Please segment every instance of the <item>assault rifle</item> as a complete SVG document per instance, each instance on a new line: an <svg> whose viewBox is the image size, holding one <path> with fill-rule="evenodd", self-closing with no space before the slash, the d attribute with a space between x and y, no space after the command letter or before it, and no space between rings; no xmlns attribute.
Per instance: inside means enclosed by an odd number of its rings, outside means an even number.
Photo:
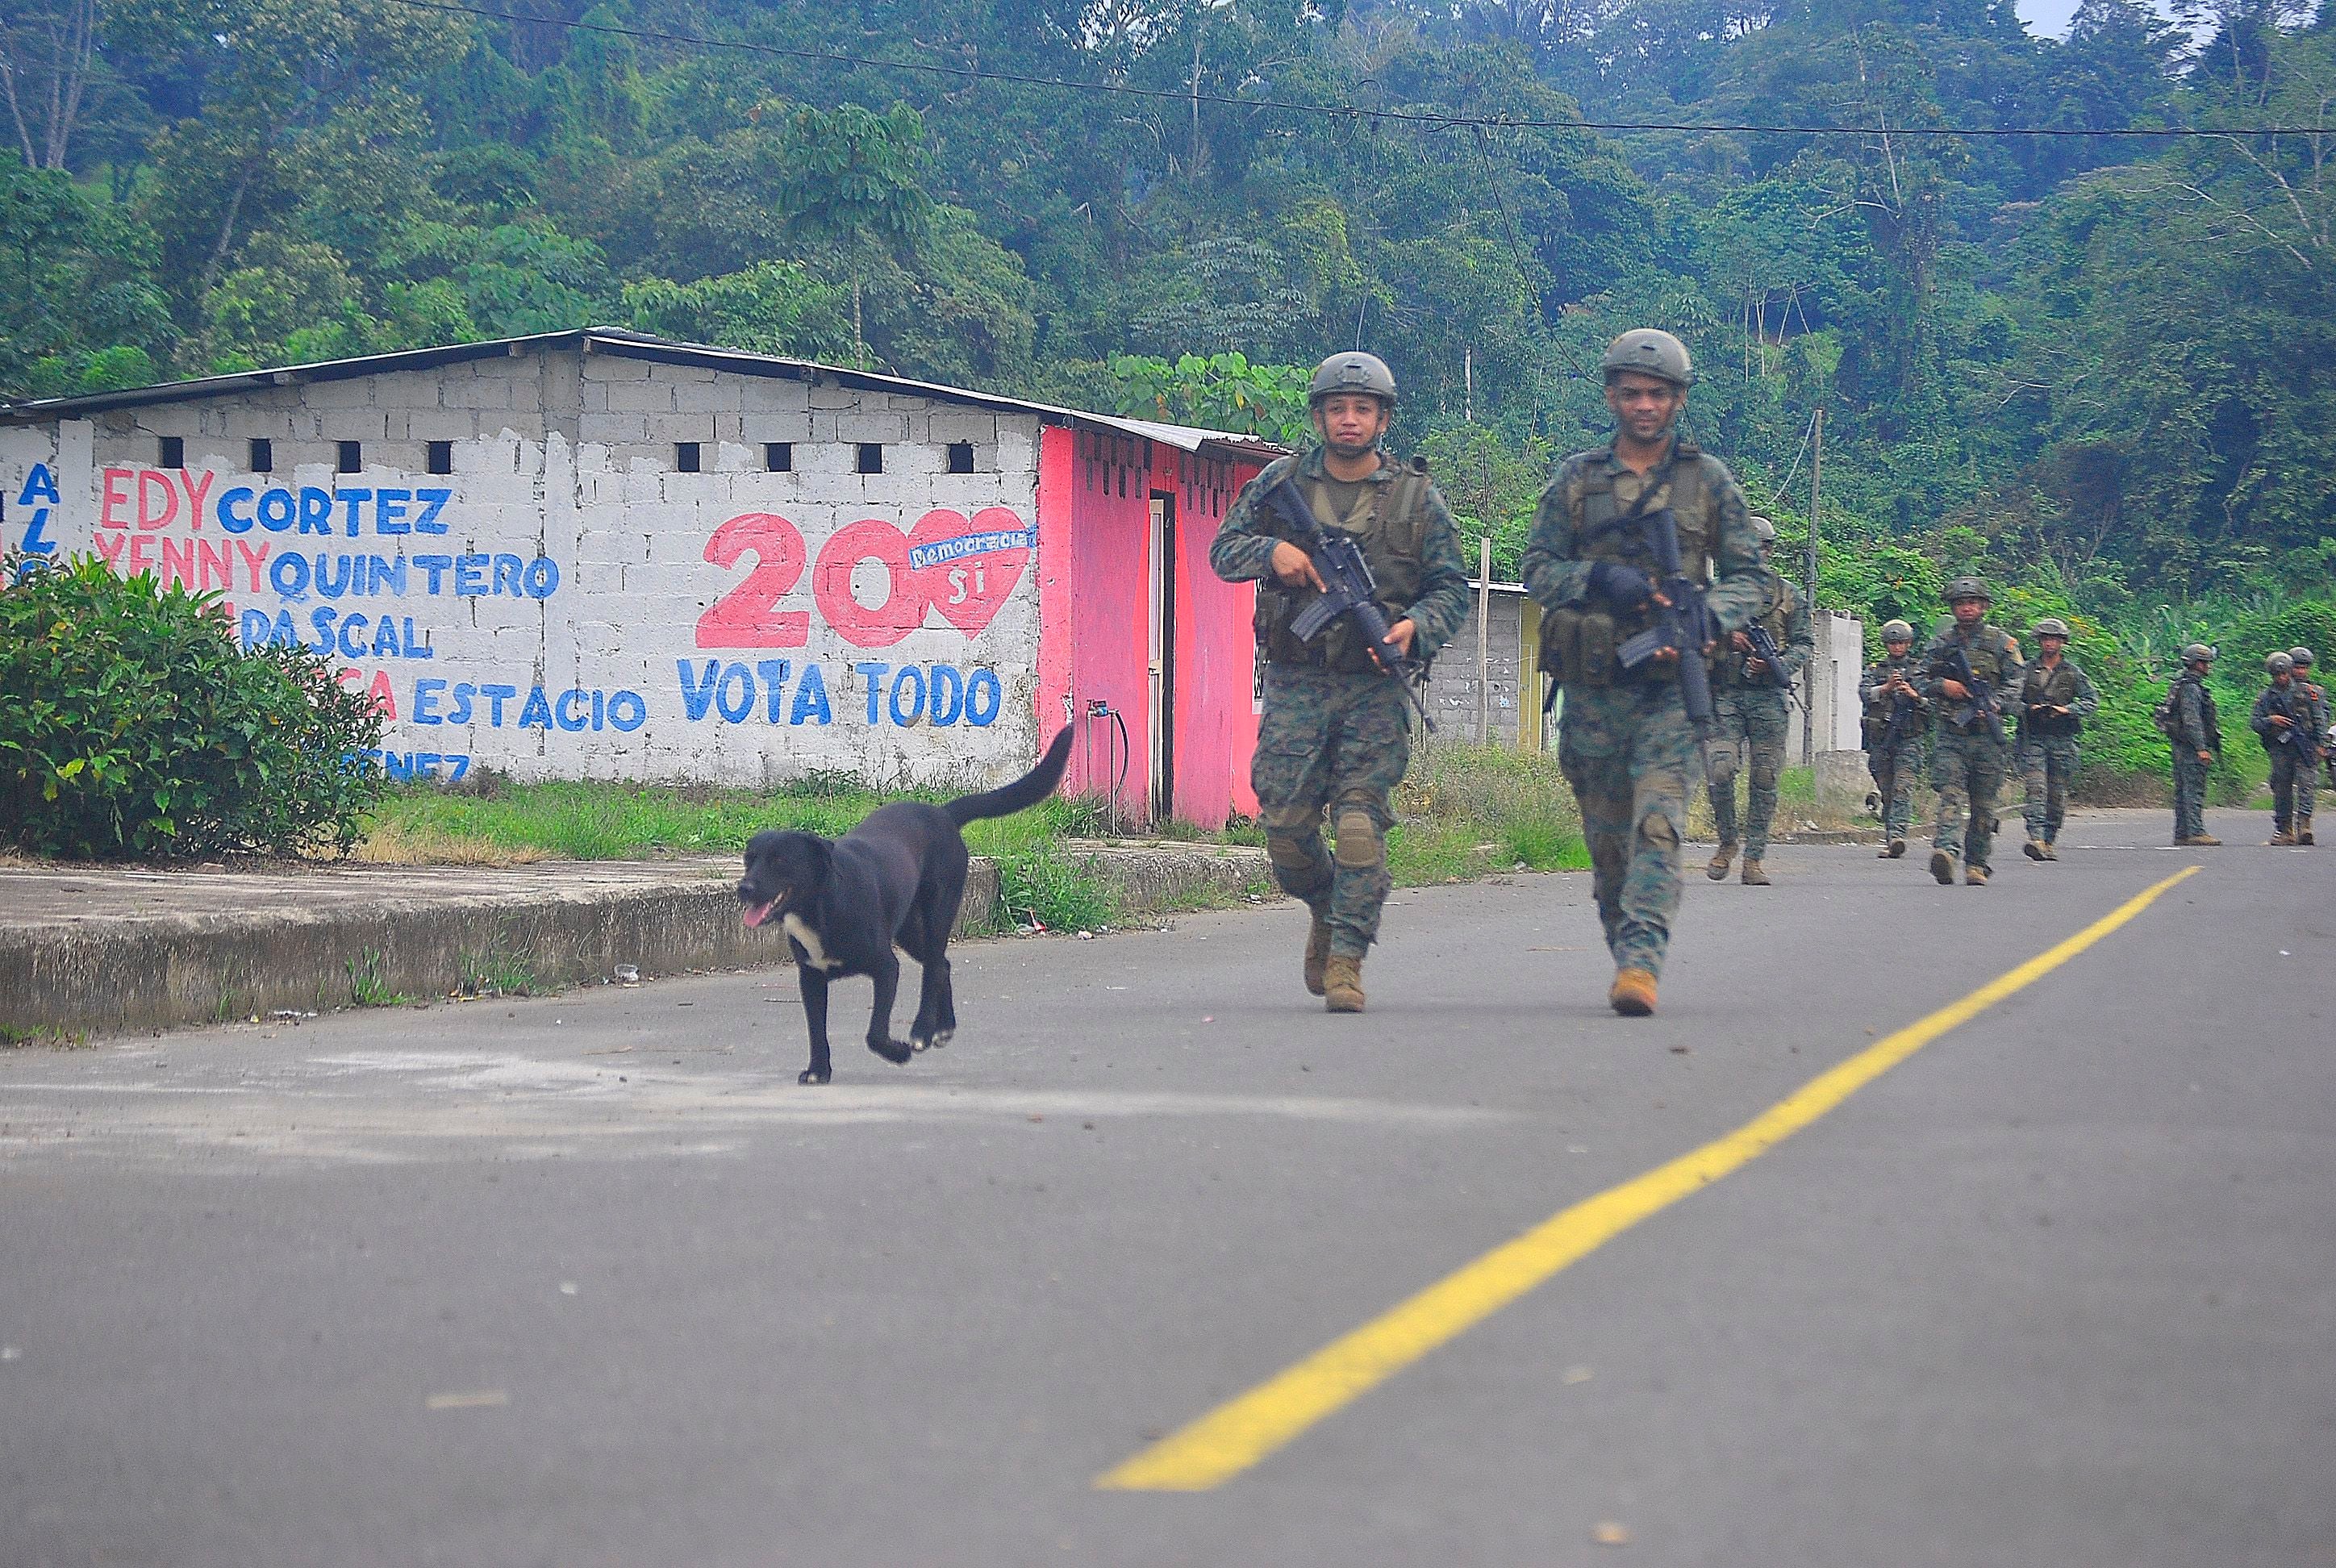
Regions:
<svg viewBox="0 0 2336 1568"><path fill-rule="evenodd" d="M2272 735L2273 744L2289 745L2307 765L2313 765L2321 760L2320 740L2312 723L2313 706L2310 698L2292 686L2284 696L2273 692L2272 711L2288 718L2291 722L2284 729L2274 726ZM2304 711L2300 715L2295 711L2299 706Z"/></svg>
<svg viewBox="0 0 2336 1568"><path fill-rule="evenodd" d="M1675 654L1686 714L1699 737L1708 736L1714 716L1704 649L1716 638L1717 625L1701 589L1684 573L1679 544L1676 515L1669 507L1643 513L1647 540L1660 576L1654 588L1669 604L1651 606L1656 619L1649 628L1623 641L1615 651L1619 664L1634 673L1666 648Z"/></svg>
<svg viewBox="0 0 2336 1568"><path fill-rule="evenodd" d="M1429 734L1436 728L1416 687L1425 676L1424 664L1401 651L1391 640L1391 626L1379 604L1369 567L1355 538L1343 529L1326 528L1287 476L1260 497L1270 511L1291 531L1292 541L1306 551L1324 586L1323 591L1293 618L1289 629L1301 642L1309 642L1340 616L1350 616L1374 667L1395 680Z"/></svg>
<svg viewBox="0 0 2336 1568"><path fill-rule="evenodd" d="M1789 689L1791 681L1785 669L1779 651L1765 626L1756 620L1747 624L1744 629L1751 647L1750 657L1764 661L1766 673L1755 678L1761 684L1774 687Z"/></svg>
<svg viewBox="0 0 2336 1568"><path fill-rule="evenodd" d="M1950 723L1960 727L1984 716L1989 733L2000 740L2002 736L1999 696L1992 685L1975 677L1967 651L1959 639L1950 639L1950 667L1945 674L1963 685L1968 696L1948 713Z"/></svg>

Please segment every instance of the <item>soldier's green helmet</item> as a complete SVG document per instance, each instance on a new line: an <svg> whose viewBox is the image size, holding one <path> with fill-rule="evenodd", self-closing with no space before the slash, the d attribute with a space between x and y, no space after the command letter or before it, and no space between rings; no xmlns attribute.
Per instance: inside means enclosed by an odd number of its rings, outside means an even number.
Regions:
<svg viewBox="0 0 2336 1568"><path fill-rule="evenodd" d="M2032 628L2033 634L2038 637L2053 636L2067 639L2071 634L2065 621L2058 618L2048 617L2039 619Z"/></svg>
<svg viewBox="0 0 2336 1568"><path fill-rule="evenodd" d="M2288 653L2282 651L2270 654L2265 660L2266 672L2274 677L2284 674L2292 674L2294 667L2293 660Z"/></svg>
<svg viewBox="0 0 2336 1568"><path fill-rule="evenodd" d="M1763 545L1772 544L1776 536L1776 531L1771 520L1756 514L1749 517L1750 523L1757 537Z"/></svg>
<svg viewBox="0 0 2336 1568"><path fill-rule="evenodd" d="M2195 642L2185 647L2181 655L2184 664L2211 663L2216 656L2214 648L2207 645Z"/></svg>
<svg viewBox="0 0 2336 1568"><path fill-rule="evenodd" d="M1893 642L1912 643L1913 633L1911 625L1903 619L1893 618L1885 622L1881 630L1881 635L1885 643Z"/></svg>
<svg viewBox="0 0 2336 1568"><path fill-rule="evenodd" d="M2314 656L2309 648L2298 647L2288 650L2295 669L2299 671L2306 670L2313 667Z"/></svg>
<svg viewBox="0 0 2336 1568"><path fill-rule="evenodd" d="M1943 598L1950 605L1971 599L1991 603L1991 593L1977 578L1962 577L1952 580L1945 588Z"/></svg>
<svg viewBox="0 0 2336 1568"><path fill-rule="evenodd" d="M1396 381L1387 363L1368 353L1355 352L1334 355L1322 361L1312 376L1309 395L1309 409L1329 396L1346 392L1377 396L1390 410L1397 404Z"/></svg>
<svg viewBox="0 0 2336 1568"><path fill-rule="evenodd" d="M1618 373L1632 371L1656 376L1686 390L1691 385L1693 375L1689 351L1678 337L1659 328L1639 328L1625 332L1611 341L1601 360L1601 372L1608 382Z"/></svg>

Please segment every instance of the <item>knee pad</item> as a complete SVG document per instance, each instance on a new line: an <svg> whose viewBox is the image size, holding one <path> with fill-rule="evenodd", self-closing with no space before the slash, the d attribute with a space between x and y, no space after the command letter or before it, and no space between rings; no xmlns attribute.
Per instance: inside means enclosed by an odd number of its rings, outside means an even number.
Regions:
<svg viewBox="0 0 2336 1568"><path fill-rule="evenodd" d="M1375 816L1358 805L1346 804L1339 811L1336 820L1336 843L1335 857L1339 866L1350 869L1368 869L1384 864L1386 857L1385 840Z"/></svg>
<svg viewBox="0 0 2336 1568"><path fill-rule="evenodd" d="M1642 812L1637 825L1638 836L1658 848L1666 851L1676 848L1680 841L1678 830L1669 815L1658 807L1650 806Z"/></svg>
<svg viewBox="0 0 2336 1568"><path fill-rule="evenodd" d="M1774 766L1756 763L1750 771L1750 781L1753 787L1763 790L1774 790L1778 782L1778 770Z"/></svg>
<svg viewBox="0 0 2336 1568"><path fill-rule="evenodd" d="M1707 761L1709 780L1714 786L1723 787L1732 785L1737 771L1738 760L1736 748L1732 745L1715 745L1709 749Z"/></svg>

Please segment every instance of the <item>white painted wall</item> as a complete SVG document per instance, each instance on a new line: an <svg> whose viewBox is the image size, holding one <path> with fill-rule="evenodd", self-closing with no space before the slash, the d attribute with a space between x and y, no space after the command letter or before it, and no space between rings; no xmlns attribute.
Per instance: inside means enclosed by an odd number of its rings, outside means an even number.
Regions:
<svg viewBox="0 0 2336 1568"><path fill-rule="evenodd" d="M762 784L831 768L884 782L998 781L1033 755L1039 615L1035 551L1012 541L1036 525L1038 421L930 399L567 351L275 388L0 432L0 543L76 554L100 550L117 566L223 589L239 635L331 644L346 682L380 694L395 714L384 744L392 765L445 777L482 764L527 778L589 776ZM910 550L979 533L959 559L911 565ZM764 472L766 442L793 443L793 472ZM676 472L675 443L701 442L705 472ZM363 471L335 472L336 442L363 442ZM431 440L453 442L453 474L424 472ZM949 441L973 443L975 472L946 472ZM275 442L273 473L250 472L249 439ZM856 472L859 442L883 443L884 472ZM160 468L161 437L184 440L184 470Z"/></svg>

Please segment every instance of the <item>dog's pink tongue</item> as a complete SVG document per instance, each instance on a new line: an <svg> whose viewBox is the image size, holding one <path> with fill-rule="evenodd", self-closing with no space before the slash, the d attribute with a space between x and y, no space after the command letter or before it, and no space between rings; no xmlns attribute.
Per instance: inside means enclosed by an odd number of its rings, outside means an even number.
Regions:
<svg viewBox="0 0 2336 1568"><path fill-rule="evenodd" d="M760 905L745 907L742 911L742 917L745 925L751 928L757 927L769 919L776 901L773 900Z"/></svg>

